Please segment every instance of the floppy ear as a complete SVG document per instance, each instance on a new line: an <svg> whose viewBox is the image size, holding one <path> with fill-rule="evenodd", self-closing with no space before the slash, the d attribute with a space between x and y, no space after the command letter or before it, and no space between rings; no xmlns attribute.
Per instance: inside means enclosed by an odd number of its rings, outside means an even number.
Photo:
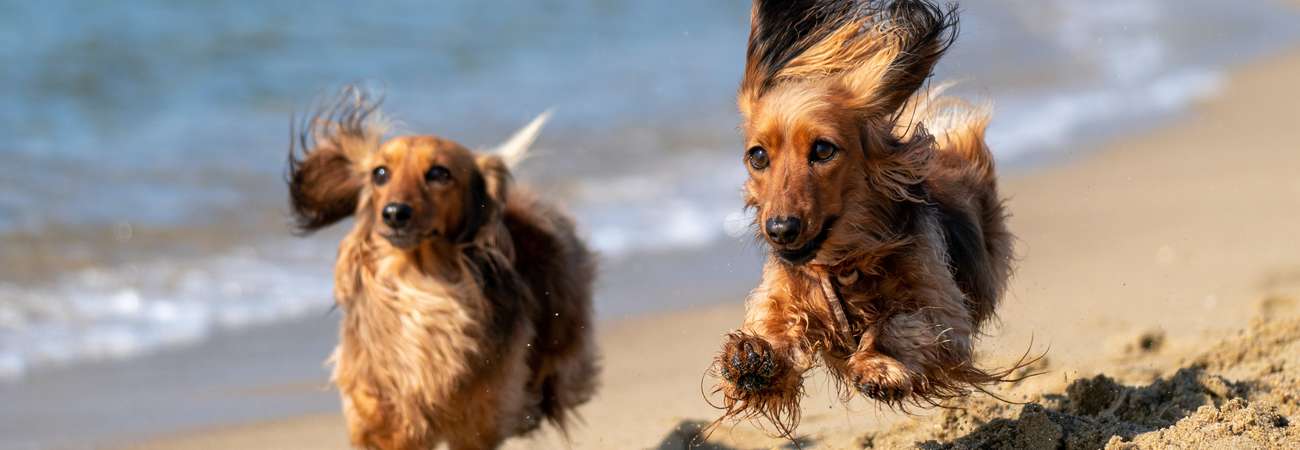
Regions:
<svg viewBox="0 0 1300 450"><path fill-rule="evenodd" d="M528 156L528 151L552 113L550 109L540 114L503 143L487 154L477 157L476 162L478 170L470 179L468 220L457 241L464 242L474 241L480 228L504 211L508 193L512 179L511 170L523 162Z"/></svg>
<svg viewBox="0 0 1300 450"><path fill-rule="evenodd" d="M846 75L846 81L861 86L870 86L870 96L866 102L870 112L890 114L898 111L922 86L931 75L936 64L953 44L958 35L959 25L957 6L951 4L943 7L931 2L922 0L896 0L877 13L879 22L871 33L877 35L883 47L880 55L889 57L888 61L876 61L878 67L865 66Z"/></svg>
<svg viewBox="0 0 1300 450"><path fill-rule="evenodd" d="M929 176L932 165L931 161L936 156L934 139L922 125L918 124L911 127L908 139L902 140L891 134L882 135L865 129L860 135L863 139L862 148L887 149L881 152L872 152L871 163L865 165L866 175L870 183L877 192L883 192L893 201L925 204L930 200L921 185Z"/></svg>
<svg viewBox="0 0 1300 450"><path fill-rule="evenodd" d="M741 113L748 116L752 107L766 91L783 81L839 80L858 99L854 107L869 113L893 113L924 83L939 59L956 38L957 20L956 6L941 7L927 0L866 1L860 0L755 0L751 15L751 28L746 67L739 95Z"/></svg>
<svg viewBox="0 0 1300 450"><path fill-rule="evenodd" d="M509 187L512 177L505 162L501 157L494 155L483 155L476 159L478 170L473 173L469 181L466 222L456 241L465 243L474 241L483 226L496 219L504 210Z"/></svg>
<svg viewBox="0 0 1300 450"><path fill-rule="evenodd" d="M332 106L320 108L296 127L291 124L291 139L286 176L296 228L301 232L308 233L332 224L354 213L366 178L357 164L377 146L384 133L382 122L377 116L378 101L371 101L365 93L353 87L347 87Z"/></svg>
<svg viewBox="0 0 1300 450"><path fill-rule="evenodd" d="M332 224L352 214L355 210L363 183L361 177L355 173L352 161L337 146L327 146L314 148L302 158L290 157L287 181L289 185L290 201L295 219L295 224L300 232L310 232Z"/></svg>
<svg viewBox="0 0 1300 450"><path fill-rule="evenodd" d="M809 51L852 20L856 2L852 0L754 0L751 10L751 28L748 43L745 68L738 97L738 101L742 114L748 116L753 104L767 91L780 80L795 77L786 71L792 61Z"/></svg>

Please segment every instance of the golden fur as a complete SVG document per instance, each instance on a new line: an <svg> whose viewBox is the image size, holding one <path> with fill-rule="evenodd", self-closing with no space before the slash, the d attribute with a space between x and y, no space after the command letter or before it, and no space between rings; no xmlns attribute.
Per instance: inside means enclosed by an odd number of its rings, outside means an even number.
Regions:
<svg viewBox="0 0 1300 450"><path fill-rule="evenodd" d="M432 136L402 136L383 141L385 130L372 101L350 89L337 104L309 118L296 145L291 146L288 180L292 204L300 229L310 232L355 214L355 224L340 245L335 271L335 298L344 313L338 346L331 358L353 446L382 449L424 449L446 442L454 449L495 448L506 438L535 430L545 418L563 431L568 416L592 395L597 371L591 325L591 287L594 276L593 258L574 233L572 222L557 210L512 185L507 161L495 154L476 155L454 142ZM399 227L382 218L385 205L409 205L410 220ZM514 161L522 157L522 148L503 152Z"/></svg>
<svg viewBox="0 0 1300 450"><path fill-rule="evenodd" d="M933 404L1006 377L977 368L973 360L973 339L993 314L1011 270L1012 235L1006 230L1003 204L997 193L993 159L983 140L989 113L958 100L939 96L943 89L921 90L934 66L956 37L957 13L926 1L754 0L746 71L738 96L747 151L745 160L751 175L745 186L746 205L756 211L758 232L772 250L760 285L749 295L744 326L730 335L715 363L726 417L764 417L788 437L797 425L804 373L819 362L841 383L844 396L855 391L894 406Z"/></svg>

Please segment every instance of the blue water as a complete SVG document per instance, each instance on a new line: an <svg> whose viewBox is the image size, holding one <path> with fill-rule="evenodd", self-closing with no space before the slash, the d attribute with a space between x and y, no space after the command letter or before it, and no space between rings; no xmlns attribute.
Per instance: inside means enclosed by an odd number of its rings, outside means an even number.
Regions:
<svg viewBox="0 0 1300 450"><path fill-rule="evenodd" d="M329 306L329 275L337 233L296 240L287 232L281 176L290 114L346 83L360 82L382 91L403 132L436 133L479 148L495 143L547 107L557 111L520 178L574 211L587 237L613 267L597 301L602 314L644 311L679 303L642 301L675 278L673 262L647 270L628 261L675 261L673 256L743 245L746 218L739 211L740 164L733 97L743 61L749 4L739 1L555 0L493 4L467 0L360 5L353 2L158 1L110 2L56 0L0 3L0 211L0 325L0 378L20 378L33 371L92 359L130 357L163 347L200 342L213 332L325 311ZM1096 139L1162 121L1217 90L1227 67L1292 44L1300 33L1295 13L1272 4L1165 0L967 1L962 38L939 69L939 78L961 80L956 92L995 103L997 114L988 139L1004 164L1054 157ZM735 279L737 274L692 267L691 280ZM692 297L679 286L663 297ZM630 276L633 267L655 277Z"/></svg>

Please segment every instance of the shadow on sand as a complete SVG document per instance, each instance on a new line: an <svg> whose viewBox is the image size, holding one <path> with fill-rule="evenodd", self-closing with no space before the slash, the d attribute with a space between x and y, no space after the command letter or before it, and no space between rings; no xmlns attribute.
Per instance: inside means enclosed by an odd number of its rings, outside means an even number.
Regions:
<svg viewBox="0 0 1300 450"><path fill-rule="evenodd" d="M802 449L812 448L815 441L807 437L801 437L792 442L787 440L785 444L775 447L768 445L747 445L731 442L718 441L719 434L726 434L725 429L719 430L708 440L704 434L710 422L695 420L683 420L666 436L654 448L658 450L737 450L755 448ZM758 441L770 442L772 438L757 431L747 431L741 434L754 436L740 436L744 441L751 437Z"/></svg>

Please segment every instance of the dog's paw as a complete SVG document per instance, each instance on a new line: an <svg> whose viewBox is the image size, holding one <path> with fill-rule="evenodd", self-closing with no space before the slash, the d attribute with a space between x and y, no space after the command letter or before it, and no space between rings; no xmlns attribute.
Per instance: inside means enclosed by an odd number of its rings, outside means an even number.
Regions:
<svg viewBox="0 0 1300 450"><path fill-rule="evenodd" d="M767 391L777 387L778 381L785 369L769 343L758 337L741 334L732 334L718 359L719 371L722 377L740 392L753 394Z"/></svg>
<svg viewBox="0 0 1300 450"><path fill-rule="evenodd" d="M857 390L870 398L888 403L898 403L915 392L915 376L902 363L895 359L878 353L861 352L852 356L848 363L850 379Z"/></svg>

